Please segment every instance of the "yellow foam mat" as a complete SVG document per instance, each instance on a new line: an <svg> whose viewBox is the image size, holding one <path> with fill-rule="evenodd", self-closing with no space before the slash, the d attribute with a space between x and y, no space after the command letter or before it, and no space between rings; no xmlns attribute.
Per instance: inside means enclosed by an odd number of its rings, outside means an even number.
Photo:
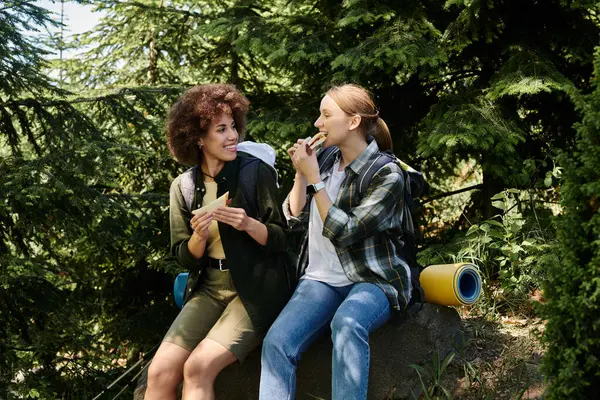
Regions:
<svg viewBox="0 0 600 400"><path fill-rule="evenodd" d="M478 267L473 264L467 263L458 263L454 264L432 265L424 268L420 275L420 283L423 288L426 302L436 304L449 306L470 305L474 304L478 299L481 293L482 281Z"/></svg>

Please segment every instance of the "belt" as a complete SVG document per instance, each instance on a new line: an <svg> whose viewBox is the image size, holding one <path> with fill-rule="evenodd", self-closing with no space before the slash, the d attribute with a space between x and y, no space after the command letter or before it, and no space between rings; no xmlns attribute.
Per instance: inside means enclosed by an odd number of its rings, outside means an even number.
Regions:
<svg viewBox="0 0 600 400"><path fill-rule="evenodd" d="M208 257L208 267L211 268L218 269L222 271L227 271L228 269L226 262L226 259L216 259Z"/></svg>

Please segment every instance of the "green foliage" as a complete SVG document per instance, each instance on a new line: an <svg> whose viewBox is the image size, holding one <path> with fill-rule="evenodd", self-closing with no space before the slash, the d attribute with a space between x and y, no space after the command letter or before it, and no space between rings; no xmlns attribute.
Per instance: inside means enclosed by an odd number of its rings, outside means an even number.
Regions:
<svg viewBox="0 0 600 400"><path fill-rule="evenodd" d="M514 189L510 189L492 196L493 205L500 213L494 219L485 220L471 226L464 236L455 237L453 243L442 247L432 246L419 254L419 260L424 265L445 263L470 262L479 266L484 283L484 298L479 307L496 311L506 311L530 313L529 295L534 289L539 289L546 278L545 269L561 265L553 226L548 211L541 207L532 194Z"/></svg>
<svg viewBox="0 0 600 400"><path fill-rule="evenodd" d="M414 6L408 1L409 7L402 9L394 9L390 7L370 8L366 1L347 2L344 8L345 12L337 22L337 27L344 31L357 32L358 45L347 48L331 62L331 67L335 72L332 80L339 82L347 80L360 81L366 76L383 74L401 84L409 76L415 73L419 67L426 66L435 67L445 60L445 54L435 41L441 34L426 17L423 8Z"/></svg>
<svg viewBox="0 0 600 400"><path fill-rule="evenodd" d="M202 77L198 70L204 63L193 55L195 51L208 47L204 43L195 41L191 33L203 23L205 17L198 6L188 2L175 1L172 7L165 7L164 2L146 1L127 2L102 0L94 2L95 9L105 13L95 30L79 35L68 45L73 49L87 49L84 53L66 62L66 68L71 82L87 88L110 87L122 85L165 84L179 84L192 82Z"/></svg>
<svg viewBox="0 0 600 400"><path fill-rule="evenodd" d="M107 351L117 350L116 357L133 356L140 343L146 343L144 326L163 319L160 314L173 315L165 309L155 308L153 319L147 319L138 307L168 293L168 287L160 282L162 275L154 270L165 268L162 259L166 252L168 233L166 186L169 169L163 168L163 178L154 172L153 179L143 180L150 172L144 169L147 164L161 168L157 158L122 140L116 141L106 126L107 135L97 129L104 125L93 121L98 112L118 121L118 117L111 113L126 113L125 104L114 101L97 104L86 114L60 100L57 107L46 106L41 114L13 103L8 109L28 114L28 128L16 123L15 131L32 130L44 123L49 135L35 134L33 143L11 143L11 153L0 161L0 185L4 198L0 205L1 296L2 353L9 355L0 362L2 385L13 392L12 377L21 372L26 382L34 382L41 377L52 377L43 398L53 391L67 398L90 386L96 371L108 367ZM127 350L120 342L135 338L137 344ZM89 376L88 381L65 383L83 374ZM14 389L18 394L31 385L19 386ZM36 107L40 105L37 99L30 102Z"/></svg>
<svg viewBox="0 0 600 400"><path fill-rule="evenodd" d="M34 45L31 39L21 34L21 31L27 30L39 32L41 26L55 26L56 22L51 19L48 11L36 5L32 2L14 1L0 8L0 33L3 39L0 43L0 58L2 67L0 74L0 89L4 100L26 93L33 93L38 94L51 87L41 72L40 67L44 65L44 55L49 54Z"/></svg>
<svg viewBox="0 0 600 400"><path fill-rule="evenodd" d="M571 126L577 119L573 104L578 89L586 88L589 80L578 78L590 74L590 57L595 43L585 39L585 32L595 31L598 27L584 10L585 6L556 1L536 2L475 0L471 1L447 1L444 9L453 12L451 20L437 19L445 22L440 43L448 54L448 61L434 71L427 71L432 92L439 100L428 111L420 130L418 150L422 156L436 161L430 163L432 168L443 167L446 171L459 160L477 159L483 170L483 190L474 199L474 205L487 220L494 214L490 198L503 189L522 185L518 174L527 159L544 160L551 154L551 147L564 148L572 144L574 133ZM570 29L566 26L577 26L582 30L580 34L560 34ZM559 130L567 135L556 135Z"/></svg>
<svg viewBox="0 0 600 400"><path fill-rule="evenodd" d="M163 329L175 312L169 297L174 266L164 260L168 246L167 190L176 168L168 156L157 115L161 116L179 89L161 88L95 92L83 97L56 88L54 82L42 73L46 63L39 57L45 53L24 37L15 21L33 21L39 24L49 23L45 12L27 2L12 2L0 10L0 30L8 35L3 42L10 50L0 53L0 63L3 67L0 91L0 213L0 319L0 386L9 398L89 398L110 378L116 360L137 359L137 353L159 338L156 327Z"/></svg>
<svg viewBox="0 0 600 400"><path fill-rule="evenodd" d="M425 129L428 133L427 137L420 141L419 150L423 156L430 157L439 154L445 154L444 161L455 164L457 152L464 159L475 158L482 167L485 174L490 174L497 178L507 174L517 161L517 145L525 140L525 135L513 122L503 118L497 106L483 98L474 99L467 93L460 98L456 97L438 102L424 121Z"/></svg>
<svg viewBox="0 0 600 400"><path fill-rule="evenodd" d="M550 385L547 398L552 399L582 399L595 397L600 389L600 273L600 219L599 206L600 180L600 88L596 83L594 90L580 104L584 120L577 125L578 141L575 152L569 154L565 153L559 158L564 169L561 191L561 201L564 211L558 222L558 236L564 261L548 270L548 280L543 289L548 302L541 310L547 322L542 338L548 348L543 360L542 369L549 379ZM595 51L596 77L600 71L600 50Z"/></svg>
<svg viewBox="0 0 600 400"><path fill-rule="evenodd" d="M567 215L560 231L573 242L570 266L592 250L596 226L576 214L596 203L593 169L595 139L591 138L595 102L588 98L583 105L580 93L590 90L593 50L600 32L595 1L472 0L424 1L208 0L199 2L190 0L90 1L105 14L96 28L68 43L78 56L46 63L49 53L22 32L56 24L35 2L11 1L0 7L0 184L3 195L0 204L0 385L13 397L86 398L114 377L113 362L124 360L130 364L163 334L175 311L169 296L176 266L165 258L168 243L167 198L169 181L181 170L169 156L161 128L167 108L186 87L203 82L232 82L252 100L247 136L276 147L283 195L291 185L293 173L285 151L292 141L312 134L321 96L331 83L356 82L371 90L392 133L396 153L410 164L428 173L432 187L454 190L445 183L475 172L480 190L465 192L453 219L440 219L421 258L432 261L471 260L482 266L488 288L499 283L504 293L525 293L545 278L544 270L561 271L549 210L540 201L552 201L561 171L569 174L563 192ZM577 167L555 158L558 151L572 152L576 139L574 125L581 113L587 116L581 127ZM550 301L554 315L581 315L569 305ZM593 295L589 282L570 279L571 288ZM583 343L565 365L584 357ZM572 323L575 338L591 327ZM549 292L563 294L552 277ZM550 323L549 337L563 331ZM548 360L562 360L552 348ZM57 68L64 80L52 81ZM592 309L587 303L578 305L580 310Z"/></svg>
<svg viewBox="0 0 600 400"><path fill-rule="evenodd" d="M502 66L497 73L497 78L493 79L492 84L487 95L489 99L496 100L504 96L515 96L518 98L524 96L537 94L543 91L550 93L554 91L563 91L574 96L578 96L573 83L557 70L555 66L549 61L548 57L544 57L537 53L535 49L527 49L516 46L507 50L511 57Z"/></svg>
<svg viewBox="0 0 600 400"><path fill-rule="evenodd" d="M410 364L409 367L414 369L417 374L418 374L424 397L427 400L443 398L448 399L452 399L452 394L447 388L443 386L443 377L446 370L456 355L456 353L451 352L440 362L440 353L436 351L433 354L432 365L424 367L414 364Z"/></svg>

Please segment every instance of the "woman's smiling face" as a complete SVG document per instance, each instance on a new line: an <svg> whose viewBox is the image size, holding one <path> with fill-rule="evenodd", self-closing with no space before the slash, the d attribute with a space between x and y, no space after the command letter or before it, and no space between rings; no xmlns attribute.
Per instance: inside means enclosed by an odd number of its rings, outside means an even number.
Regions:
<svg viewBox="0 0 600 400"><path fill-rule="evenodd" d="M201 138L200 142L202 146L203 157L210 158L222 161L231 161L235 159L237 155L237 145L239 137L234 121L231 115L224 114L214 119L208 129L206 135Z"/></svg>
<svg viewBox="0 0 600 400"><path fill-rule="evenodd" d="M320 106L320 117L314 122L314 126L318 128L320 132L325 132L327 135L326 141L322 144L324 148L334 146L339 146L347 137L350 130L352 119L352 117L343 111L335 101L330 96L325 95L322 100Z"/></svg>

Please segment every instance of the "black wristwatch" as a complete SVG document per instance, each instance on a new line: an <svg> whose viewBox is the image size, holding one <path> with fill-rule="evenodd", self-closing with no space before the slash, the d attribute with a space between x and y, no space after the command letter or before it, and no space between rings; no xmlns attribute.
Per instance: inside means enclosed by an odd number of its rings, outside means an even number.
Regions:
<svg viewBox="0 0 600 400"><path fill-rule="evenodd" d="M313 184L308 184L307 187L307 192L309 195L313 195L317 193L320 190L324 188L325 188L325 184L321 181L320 182Z"/></svg>

